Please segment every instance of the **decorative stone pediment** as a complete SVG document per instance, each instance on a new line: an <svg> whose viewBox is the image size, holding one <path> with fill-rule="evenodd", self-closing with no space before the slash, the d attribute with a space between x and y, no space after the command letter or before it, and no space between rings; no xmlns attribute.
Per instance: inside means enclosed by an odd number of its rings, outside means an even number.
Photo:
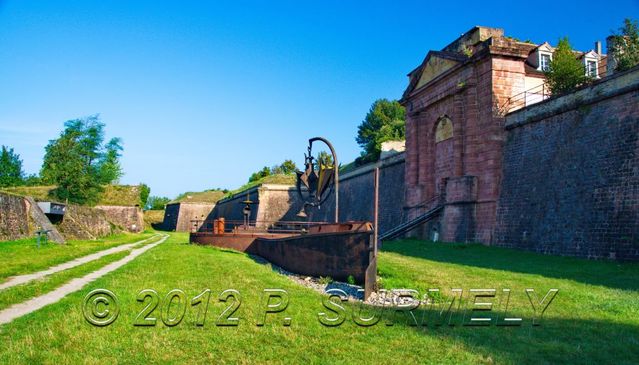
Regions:
<svg viewBox="0 0 639 365"><path fill-rule="evenodd" d="M583 55L582 58L587 59L599 60L600 59L600 55L595 52L596 51L591 50Z"/></svg>
<svg viewBox="0 0 639 365"><path fill-rule="evenodd" d="M445 56L440 52L430 52L425 60L421 69L421 73L415 87L415 90L426 84L458 64L461 60L449 56Z"/></svg>

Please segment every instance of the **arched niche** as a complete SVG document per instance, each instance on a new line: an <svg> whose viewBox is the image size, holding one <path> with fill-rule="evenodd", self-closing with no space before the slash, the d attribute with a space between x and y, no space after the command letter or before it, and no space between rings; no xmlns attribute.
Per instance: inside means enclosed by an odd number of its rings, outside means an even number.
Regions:
<svg viewBox="0 0 639 365"><path fill-rule="evenodd" d="M453 137L453 125L451 120L447 116L443 116L438 119L435 131L435 142L437 143L449 139Z"/></svg>

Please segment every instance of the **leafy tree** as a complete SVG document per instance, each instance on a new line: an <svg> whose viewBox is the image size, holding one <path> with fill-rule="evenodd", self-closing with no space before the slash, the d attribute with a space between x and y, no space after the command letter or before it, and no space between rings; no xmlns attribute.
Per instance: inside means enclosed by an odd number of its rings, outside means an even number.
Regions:
<svg viewBox="0 0 639 365"><path fill-rule="evenodd" d="M405 138L405 109L396 100L379 99L374 102L371 107L365 118L358 127L358 132L356 140L363 150L360 157L357 160L358 164L378 160L381 150L381 143L392 140L401 140Z"/></svg>
<svg viewBox="0 0 639 365"><path fill-rule="evenodd" d="M144 206L146 210L162 210L164 209L166 204L167 204L171 201L168 197L150 196L147 200L146 204Z"/></svg>
<svg viewBox="0 0 639 365"><path fill-rule="evenodd" d="M61 133L58 139L51 140L45 148L45 155L41 172L41 177L45 183L50 183L58 186L54 193L60 199L82 204L95 204L99 199L100 195L103 190L101 185L111 183L117 180L122 174L118 160L121 149L120 139L114 138L104 145L104 125L96 115L84 118L72 120L65 122L65 128Z"/></svg>
<svg viewBox="0 0 639 365"><path fill-rule="evenodd" d="M553 57L545 74L546 78L546 83L552 94L562 94L571 91L588 81L589 77L586 75L584 67L581 62L577 59L574 53L567 37L560 39L558 45L553 54Z"/></svg>
<svg viewBox="0 0 639 365"><path fill-rule="evenodd" d="M287 159L279 166L280 169L282 174L287 174L285 175L293 174L297 171L297 167L294 161Z"/></svg>
<svg viewBox="0 0 639 365"><path fill-rule="evenodd" d="M103 184L117 183L123 174L119 159L121 156L122 147L120 138L113 138L105 145L104 149L103 158L99 165L99 181Z"/></svg>
<svg viewBox="0 0 639 365"><path fill-rule="evenodd" d="M273 175L283 174L283 173L281 165L273 165L270 169L270 173Z"/></svg>
<svg viewBox="0 0 639 365"><path fill-rule="evenodd" d="M29 186L38 186L43 184L42 179L36 174L32 174L27 176L26 176L24 180L24 185Z"/></svg>
<svg viewBox="0 0 639 365"><path fill-rule="evenodd" d="M639 28L636 20L627 19L624 20L624 26L619 29L621 34L613 35L613 45L612 54L617 63L615 69L617 71L621 71L629 69L639 64Z"/></svg>
<svg viewBox="0 0 639 365"><path fill-rule="evenodd" d="M140 197L140 206L144 208L147 204L151 190L149 186L143 183L139 183L140 191L139 193Z"/></svg>
<svg viewBox="0 0 639 365"><path fill-rule="evenodd" d="M269 167L265 166L259 171L252 174L249 178L248 182L253 182L261 179L267 176L271 176L271 170Z"/></svg>
<svg viewBox="0 0 639 365"><path fill-rule="evenodd" d="M252 174L249 178L248 183L252 182L257 181L267 176L274 175L283 174L287 175L294 174L297 169L296 164L292 160L288 159L279 165L275 165L270 168L265 166L260 170Z"/></svg>
<svg viewBox="0 0 639 365"><path fill-rule="evenodd" d="M316 164L321 165L328 166L332 166L333 164L333 158L332 154L331 154L326 151L320 151L317 156L316 159Z"/></svg>
<svg viewBox="0 0 639 365"><path fill-rule="evenodd" d="M13 148L10 148L3 145L0 155L0 187L23 185L24 181L24 174L22 170L22 161L19 155L14 152Z"/></svg>

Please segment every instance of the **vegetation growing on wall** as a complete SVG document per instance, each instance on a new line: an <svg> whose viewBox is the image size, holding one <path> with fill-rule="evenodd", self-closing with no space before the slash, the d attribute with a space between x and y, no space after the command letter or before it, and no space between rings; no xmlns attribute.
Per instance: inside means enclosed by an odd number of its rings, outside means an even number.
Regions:
<svg viewBox="0 0 639 365"><path fill-rule="evenodd" d="M613 42L612 55L616 62L615 71L623 71L631 68L639 64L639 29L637 21L628 18L624 20L624 25L619 30L619 34L613 35Z"/></svg>
<svg viewBox="0 0 639 365"><path fill-rule="evenodd" d="M297 169L296 163L289 159L288 159L279 165L275 165L271 167L265 166L260 170L254 173L250 176L248 181L249 183L257 181L271 175L293 175Z"/></svg>
<svg viewBox="0 0 639 365"><path fill-rule="evenodd" d="M567 37L560 39L549 66L549 70L545 71L546 83L553 95L561 94L569 92L588 81L590 77L586 76L584 67L580 61L576 58L571 46Z"/></svg>

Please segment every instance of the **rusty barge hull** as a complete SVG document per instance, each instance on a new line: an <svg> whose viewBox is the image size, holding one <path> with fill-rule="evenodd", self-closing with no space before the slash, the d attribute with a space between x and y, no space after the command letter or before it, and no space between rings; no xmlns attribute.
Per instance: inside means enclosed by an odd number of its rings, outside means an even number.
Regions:
<svg viewBox="0 0 639 365"><path fill-rule="evenodd" d="M294 234L247 232L237 232L218 234L210 232L193 232L190 236L190 243L202 244L231 249L259 256L288 271L298 274L319 277L329 277L341 281L347 281L351 275L357 283L364 284L366 298L374 289L376 277L376 261L371 224L367 222L351 222L336 224L326 224L310 227L306 234Z"/></svg>

